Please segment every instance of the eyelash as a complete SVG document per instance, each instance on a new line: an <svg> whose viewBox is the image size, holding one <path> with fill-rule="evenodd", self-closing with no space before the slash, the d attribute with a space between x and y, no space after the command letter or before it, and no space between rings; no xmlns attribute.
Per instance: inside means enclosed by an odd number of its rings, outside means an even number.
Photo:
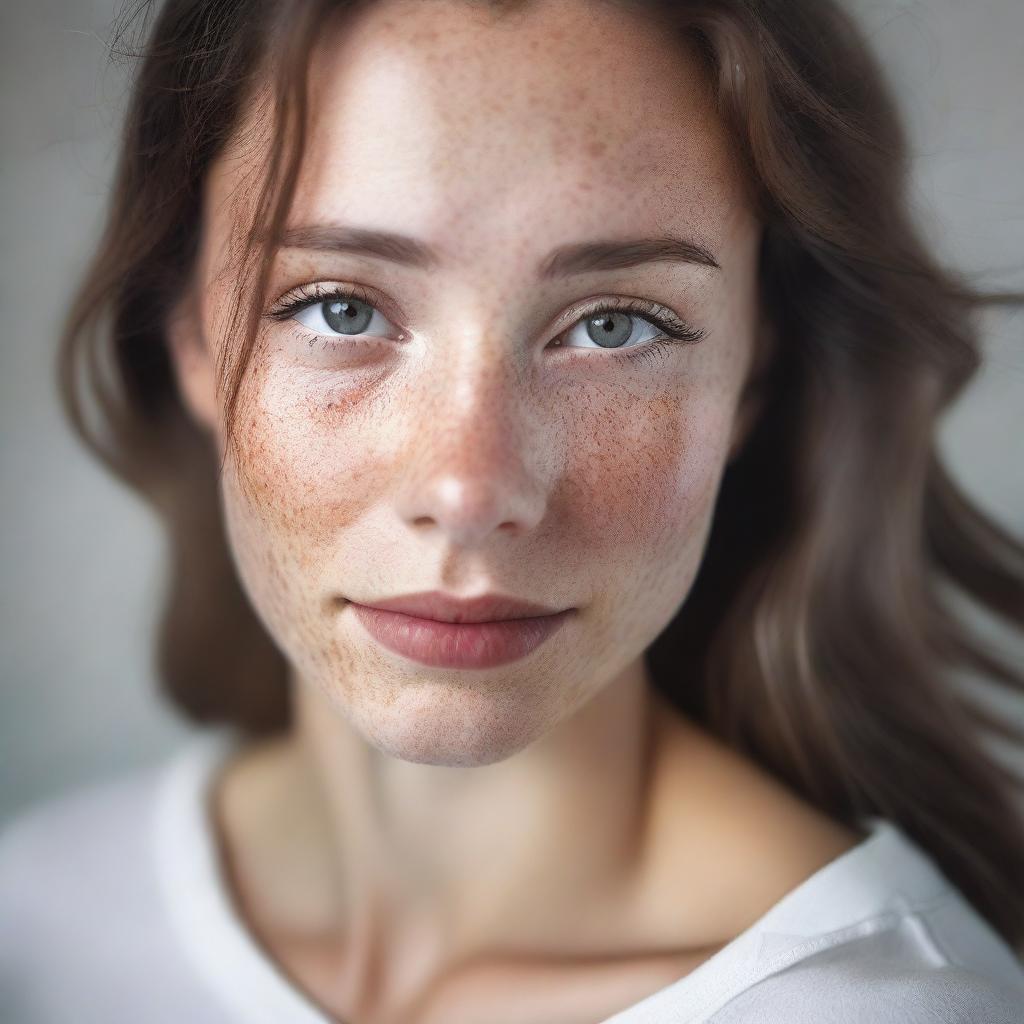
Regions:
<svg viewBox="0 0 1024 1024"><path fill-rule="evenodd" d="M637 316L662 332L660 336L640 345L625 349L620 357L638 361L650 358L666 347L676 344L696 344L704 338L705 330L692 328L664 307L651 301L634 299L618 302L614 300L596 303L580 312L559 336L567 332L582 321L602 313L619 312ZM383 312L372 296L358 285L348 285L343 288L314 284L301 287L293 297L280 303L266 315L271 319L284 322L310 306L333 299L356 299ZM309 339L310 346L314 345L315 337ZM329 337L324 344L330 345Z"/></svg>

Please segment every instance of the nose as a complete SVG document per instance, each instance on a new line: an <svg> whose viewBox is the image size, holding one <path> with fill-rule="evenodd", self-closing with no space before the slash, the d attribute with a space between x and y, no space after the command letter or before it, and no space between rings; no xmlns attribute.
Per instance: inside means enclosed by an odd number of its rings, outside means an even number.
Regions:
<svg viewBox="0 0 1024 1024"><path fill-rule="evenodd" d="M396 510L411 529L441 534L451 545L467 548L479 547L497 534L516 536L535 528L545 514L552 450L538 435L544 428L530 412L515 374L491 367L441 382L435 398L423 406L421 415L411 420L404 458L399 465L401 475Z"/></svg>

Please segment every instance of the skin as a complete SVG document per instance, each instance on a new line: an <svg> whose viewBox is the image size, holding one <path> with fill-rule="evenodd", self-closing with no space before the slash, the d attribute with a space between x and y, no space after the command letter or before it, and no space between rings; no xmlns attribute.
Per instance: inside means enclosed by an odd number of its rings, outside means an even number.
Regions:
<svg viewBox="0 0 1024 1024"><path fill-rule="evenodd" d="M427 271L361 255L289 248L276 254L265 313L304 285L362 285L378 313L361 347L298 322L265 320L221 489L229 540L246 592L290 663L297 724L288 737L248 747L219 777L212 806L235 900L248 927L297 985L337 1018L384 1024L517 1024L600 1020L679 978L748 927L784 894L861 838L821 815L654 696L641 655L684 603L702 557L722 474L757 413L751 381L773 344L756 299L759 224L696 59L622 9L575 0L544 0L508 22L454 0L384 0L322 39L311 63L313 128L288 226L343 224L402 232L438 249L441 263ZM527 658L489 670L430 669L381 649L344 604L429 589L467 596L495 589L576 612L565 627ZM223 411L215 366L238 281L229 248L244 220L252 144L231 146L210 172L195 286L168 325L175 365L187 407L224 452ZM557 245L664 236L693 238L713 251L719 268L662 261L541 282L536 268ZM636 360L588 340L584 304L591 299L654 301L706 335L698 344L667 344ZM659 333L638 317L635 337Z"/></svg>

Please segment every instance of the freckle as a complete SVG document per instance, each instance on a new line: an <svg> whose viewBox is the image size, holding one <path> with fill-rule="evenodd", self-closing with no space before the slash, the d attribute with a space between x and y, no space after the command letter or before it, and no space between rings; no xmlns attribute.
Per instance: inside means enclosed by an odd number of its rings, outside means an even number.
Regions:
<svg viewBox="0 0 1024 1024"><path fill-rule="evenodd" d="M607 143L600 139L596 139L590 141L587 145L586 150L587 154L592 157L597 158L604 156L607 151Z"/></svg>

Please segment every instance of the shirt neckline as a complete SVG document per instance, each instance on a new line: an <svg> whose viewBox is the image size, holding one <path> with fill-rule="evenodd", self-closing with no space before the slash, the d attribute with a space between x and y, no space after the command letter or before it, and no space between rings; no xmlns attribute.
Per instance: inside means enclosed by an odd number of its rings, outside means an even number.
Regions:
<svg viewBox="0 0 1024 1024"><path fill-rule="evenodd" d="M787 893L750 926L695 969L599 1024L653 1024L670 1018L680 1024L698 1024L748 986L819 951L893 926L909 913L947 900L954 890L927 855L890 820L869 814L858 822L868 835ZM159 885L173 930L193 967L240 1022L247 1024L333 1024L337 1022L296 986L260 946L236 910L225 881L209 811L210 790L219 769L245 741L234 729L210 729L193 737L169 759L159 779L152 834Z"/></svg>

